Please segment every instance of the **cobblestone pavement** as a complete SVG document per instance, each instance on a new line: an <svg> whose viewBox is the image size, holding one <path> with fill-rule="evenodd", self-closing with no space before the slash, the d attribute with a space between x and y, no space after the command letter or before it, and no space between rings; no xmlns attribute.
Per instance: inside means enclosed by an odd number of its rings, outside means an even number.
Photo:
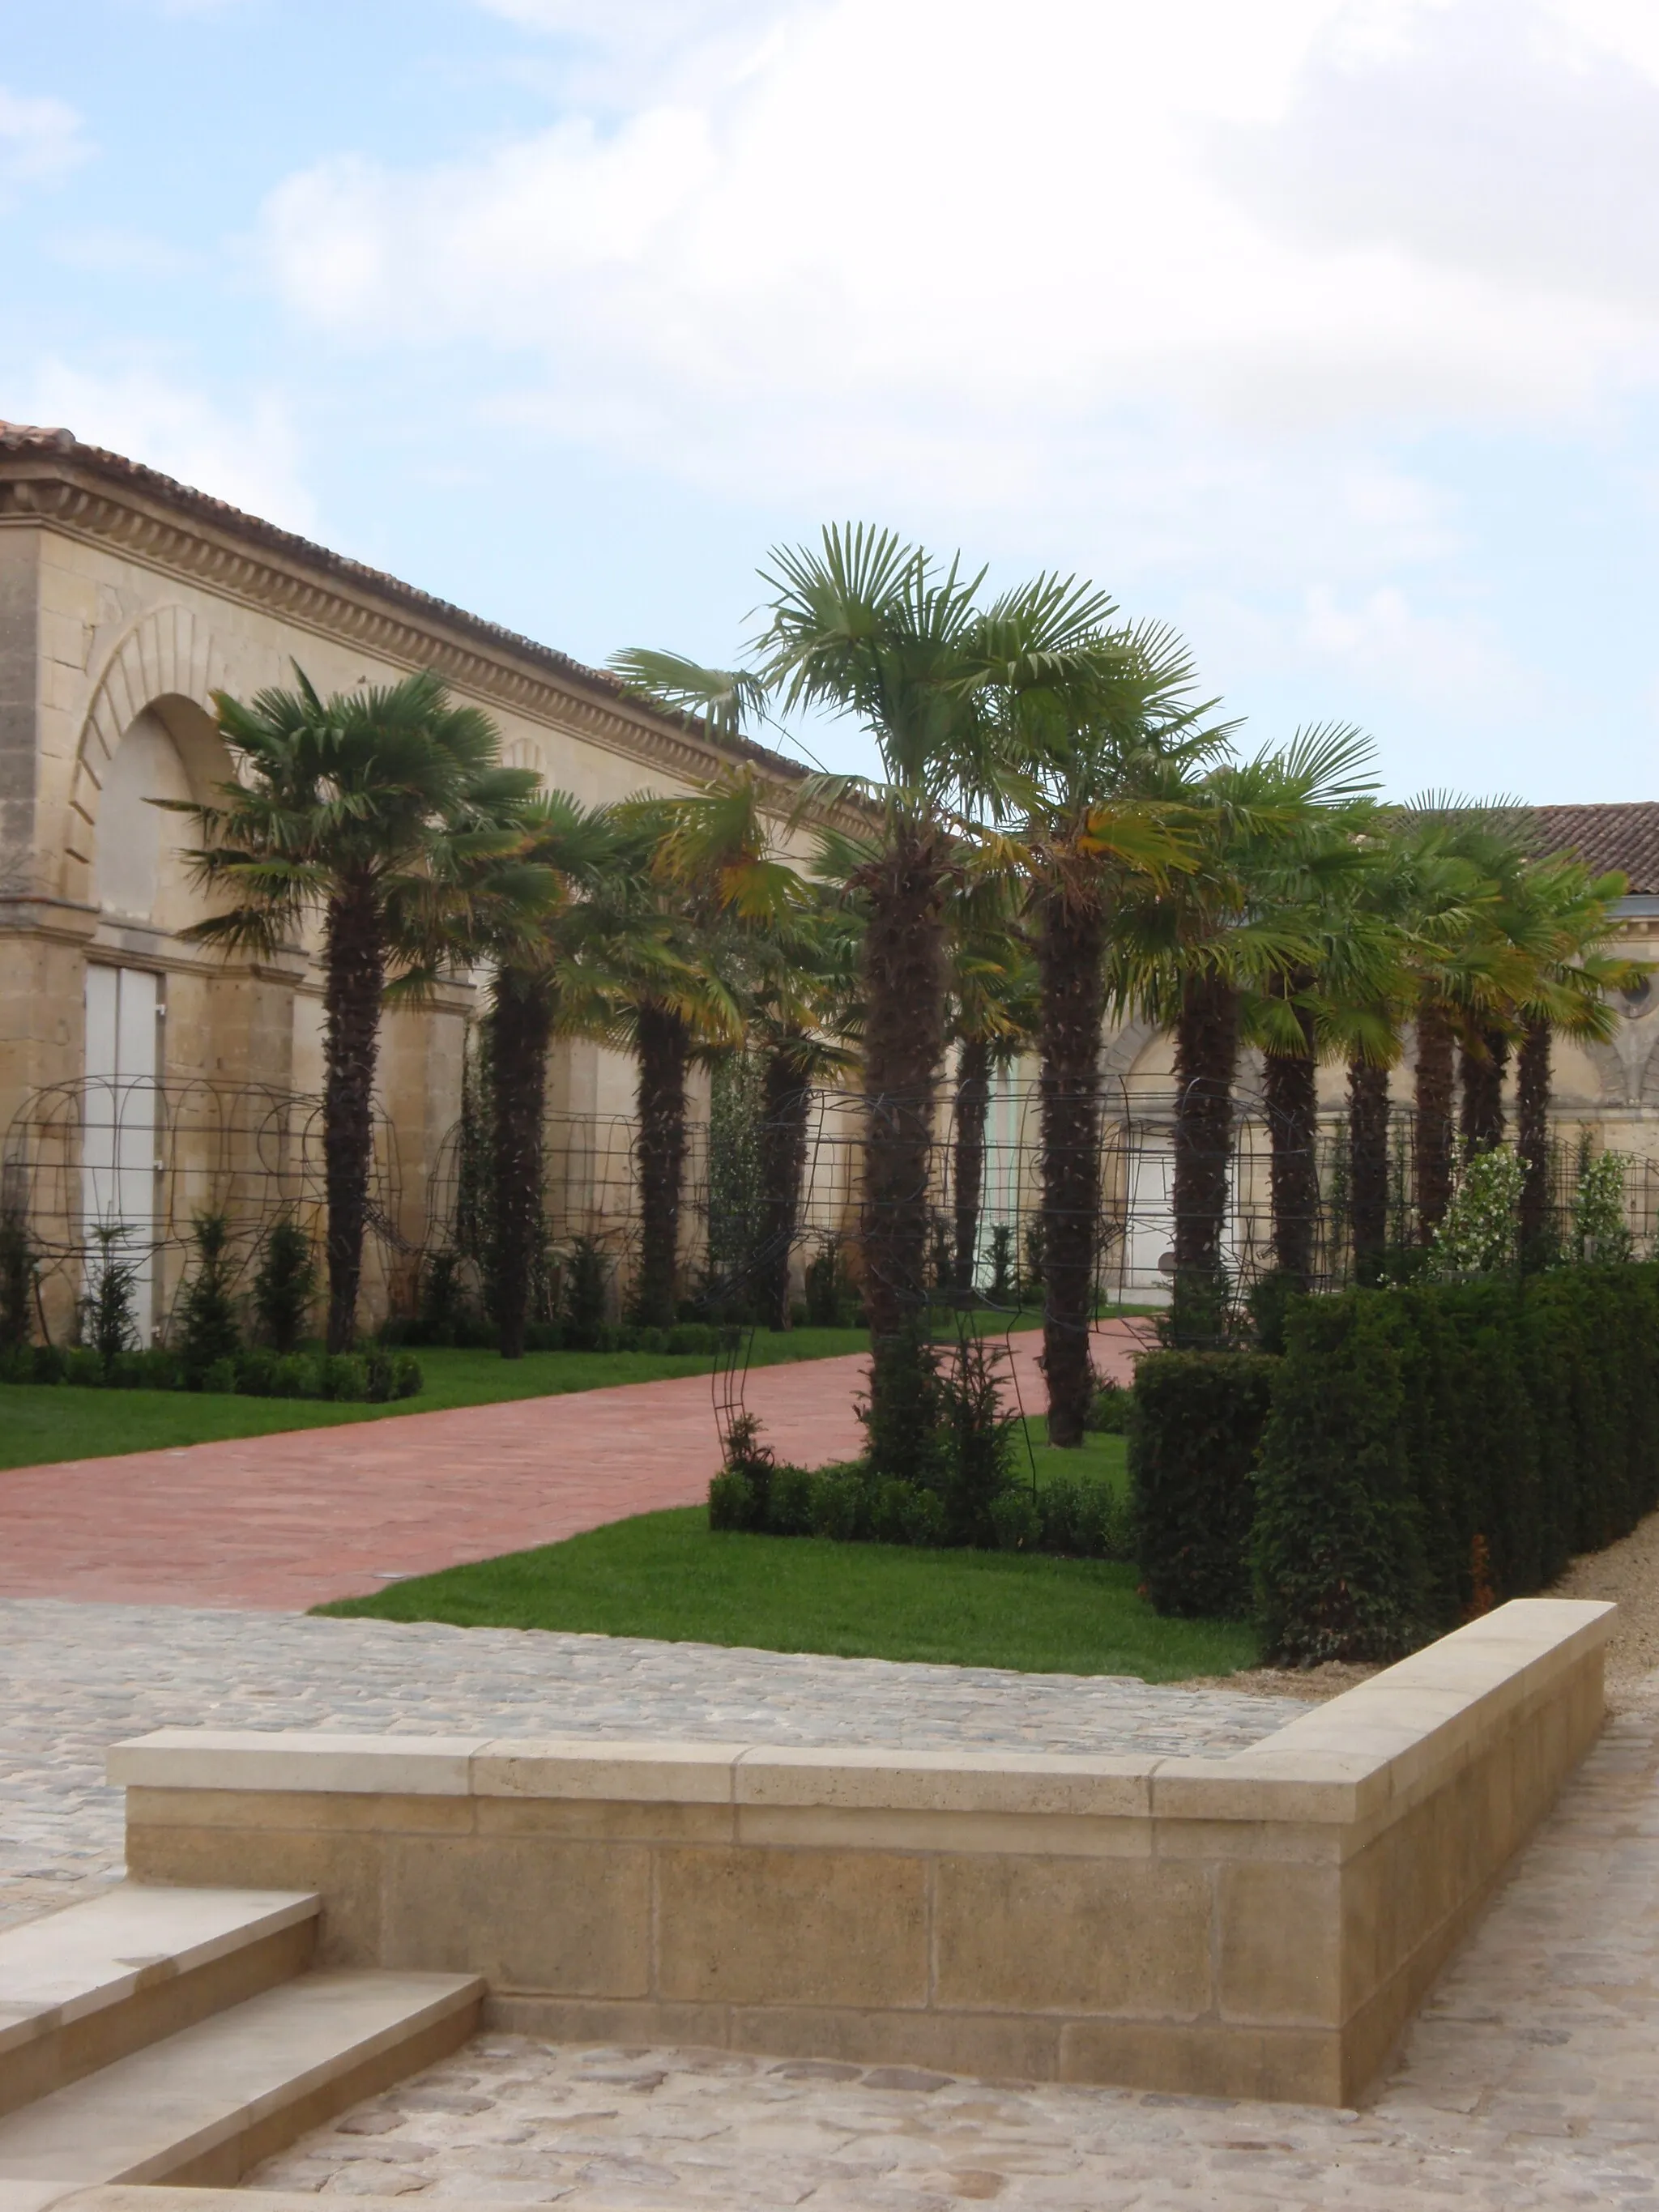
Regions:
<svg viewBox="0 0 1659 2212"><path fill-rule="evenodd" d="M182 1608L0 1599L0 1925L67 1900L76 1884L110 1877L121 1863L121 1795L103 1784L103 1749L112 1741L165 1725L440 1733L486 1729L498 1735L692 1735L739 1741L1224 1754L1261 1737L1304 1709L1296 1701L1152 1686L1130 1678L1048 1676L586 1636Z"/></svg>
<svg viewBox="0 0 1659 2212"><path fill-rule="evenodd" d="M670 2050L564 2048L487 2033L450 2060L318 2131L248 2177L255 2187L560 2204L568 2212L645 2212L645 2207L750 2212L806 2204L814 2212L952 2212L960 2201L993 2200L1015 2212L1214 2212L1259 2206L1262 2212L1433 2212L1659 2204L1659 1705L1617 1718L1486 1921L1443 1982L1377 2099L1361 2114L1051 2086L994 2087L897 2068L869 2069Z"/></svg>

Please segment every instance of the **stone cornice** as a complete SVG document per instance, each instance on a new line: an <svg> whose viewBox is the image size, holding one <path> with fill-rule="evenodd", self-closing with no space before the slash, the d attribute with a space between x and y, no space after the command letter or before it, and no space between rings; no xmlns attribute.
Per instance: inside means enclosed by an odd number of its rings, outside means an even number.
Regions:
<svg viewBox="0 0 1659 2212"><path fill-rule="evenodd" d="M617 679L114 454L82 445L65 431L0 425L0 526L45 525L330 638L362 647L396 665L434 667L453 687L684 781L704 781L738 762L753 763L785 806L807 771L780 754L745 741L712 743L690 720L653 709L629 696ZM863 824L856 810L837 809L851 828Z"/></svg>

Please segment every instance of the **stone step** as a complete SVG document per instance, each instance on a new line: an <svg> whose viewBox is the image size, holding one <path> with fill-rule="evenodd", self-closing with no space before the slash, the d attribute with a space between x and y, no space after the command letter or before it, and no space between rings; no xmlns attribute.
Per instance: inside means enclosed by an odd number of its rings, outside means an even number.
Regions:
<svg viewBox="0 0 1659 2212"><path fill-rule="evenodd" d="M313 1954L320 1903L314 1893L143 1886L125 1882L85 1902L0 1933L0 2115L9 2112L305 1971Z"/></svg>
<svg viewBox="0 0 1659 2212"><path fill-rule="evenodd" d="M357 2101L453 2051L474 2031L484 1984L477 1977L372 1971L315 1971L216 2014L0 2119L0 2182L76 2185L169 2183L228 2187L252 2166Z"/></svg>

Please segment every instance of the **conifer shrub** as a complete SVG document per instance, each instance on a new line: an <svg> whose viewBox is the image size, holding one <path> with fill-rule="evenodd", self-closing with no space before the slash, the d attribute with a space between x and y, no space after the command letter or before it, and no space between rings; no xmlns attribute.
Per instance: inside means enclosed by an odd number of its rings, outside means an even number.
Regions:
<svg viewBox="0 0 1659 2212"><path fill-rule="evenodd" d="M22 1207L9 1205L0 1210L0 1352L28 1346L33 1333L38 1255Z"/></svg>
<svg viewBox="0 0 1659 2212"><path fill-rule="evenodd" d="M1255 1510L1255 1459L1270 1405L1276 1360L1258 1353L1160 1351L1138 1364L1127 1429L1129 1471L1138 1556L1148 1595L1158 1613L1193 1617L1235 1618L1248 1616L1254 1599L1249 1544Z"/></svg>
<svg viewBox="0 0 1659 2212"><path fill-rule="evenodd" d="M271 1350L280 1357L296 1352L303 1338L309 1311L318 1289L318 1266L311 1241L292 1216L284 1216L273 1225L264 1243L252 1285L252 1305L259 1333Z"/></svg>
<svg viewBox="0 0 1659 2212"><path fill-rule="evenodd" d="M235 1360L241 1347L240 1328L229 1288L228 1222L222 1212L198 1214L192 1224L193 1266L181 1295L173 1346L191 1388L234 1388L234 1382L209 1385L206 1379L211 1372L228 1370L234 1376Z"/></svg>
<svg viewBox="0 0 1659 2212"><path fill-rule="evenodd" d="M1623 1264L1351 1292L1302 1303L1291 1317L1261 1445L1252 1548L1268 1656L1290 1663L1395 1657L1501 1601L1547 1587L1576 1552L1598 1549L1629 1533L1659 1499L1659 1267Z"/></svg>

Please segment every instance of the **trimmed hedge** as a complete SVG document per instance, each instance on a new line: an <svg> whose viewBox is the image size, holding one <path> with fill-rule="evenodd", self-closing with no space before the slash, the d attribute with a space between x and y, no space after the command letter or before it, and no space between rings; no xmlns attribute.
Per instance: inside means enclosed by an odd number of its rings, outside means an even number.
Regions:
<svg viewBox="0 0 1659 2212"><path fill-rule="evenodd" d="M1261 1354L1163 1351L1139 1360L1127 1411L1128 1460L1138 1556L1148 1595L1159 1613L1204 1618L1240 1618L1249 1614L1254 1594L1249 1547L1255 1512L1255 1462L1279 1362Z"/></svg>
<svg viewBox="0 0 1659 2212"><path fill-rule="evenodd" d="M926 1547L962 1543L939 1492L911 1482L872 1475L863 1461L835 1464L816 1471L750 1459L742 1467L728 1467L711 1480L708 1504L710 1529ZM994 1548L1121 1560L1133 1557L1132 1525L1127 1504L1109 1484L1097 1480L1060 1479L1034 1491L1021 1485L1006 1488L990 1503L986 1537Z"/></svg>
<svg viewBox="0 0 1659 2212"><path fill-rule="evenodd" d="M698 1322L682 1322L667 1328L603 1322L592 1333L592 1341L576 1343L574 1332L559 1321L527 1323L525 1333L526 1351L542 1353L579 1350L605 1354L636 1352L706 1358L732 1346L738 1333L729 1326ZM398 1317L387 1322L380 1334L386 1345L494 1351L499 1343L499 1329L485 1318L469 1315L434 1329L416 1318Z"/></svg>
<svg viewBox="0 0 1659 2212"><path fill-rule="evenodd" d="M0 1350L0 1382L171 1391L197 1389L213 1394L382 1403L416 1395L423 1386L422 1372L413 1357L374 1347L362 1354L289 1353L247 1349L218 1360L194 1376L179 1353L165 1349L125 1352L107 1364L93 1348L21 1345Z"/></svg>
<svg viewBox="0 0 1659 2212"><path fill-rule="evenodd" d="M1260 1608L1269 1656L1295 1664L1334 1658L1391 1660L1499 1601L1548 1586L1576 1552L1596 1550L1627 1534L1659 1501L1659 1267L1565 1268L1516 1279L1356 1291L1303 1302L1291 1316L1270 1418L1261 1439L1254 1548Z"/></svg>

